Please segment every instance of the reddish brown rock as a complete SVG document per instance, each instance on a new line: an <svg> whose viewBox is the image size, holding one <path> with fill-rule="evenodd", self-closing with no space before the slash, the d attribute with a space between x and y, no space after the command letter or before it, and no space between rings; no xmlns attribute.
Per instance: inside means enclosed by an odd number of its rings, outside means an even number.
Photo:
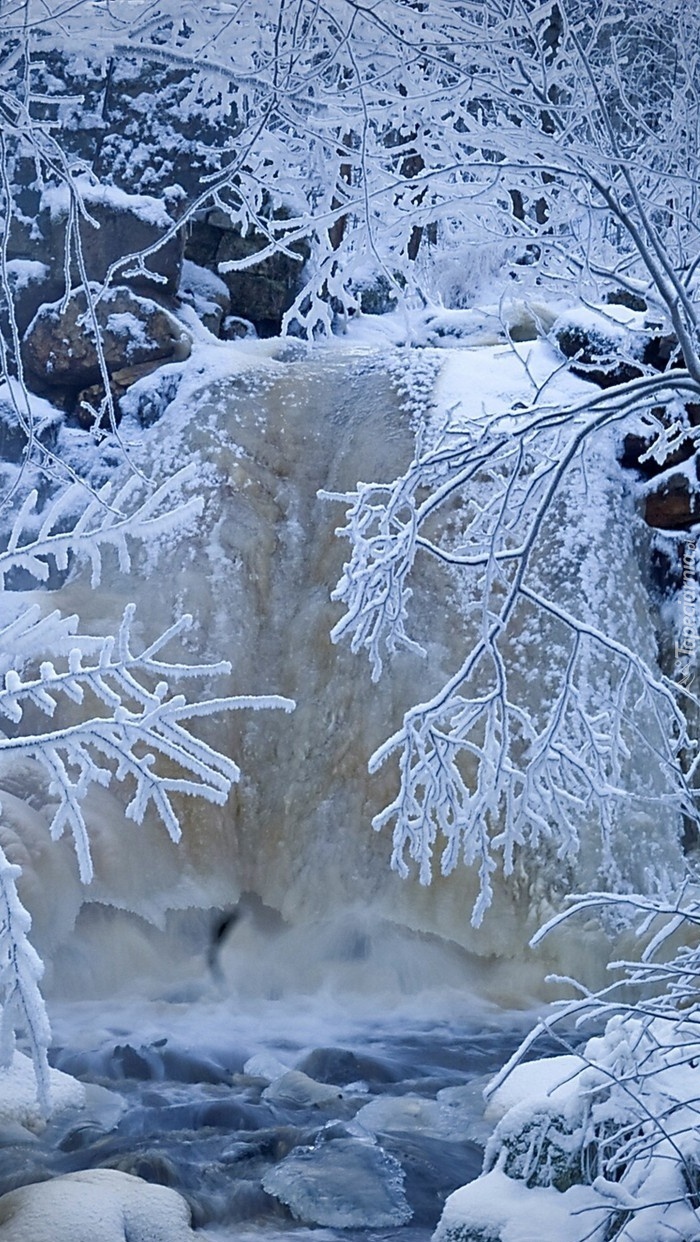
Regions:
<svg viewBox="0 0 700 1242"><path fill-rule="evenodd" d="M686 529L700 521L700 491L692 489L686 474L675 474L665 481L657 491L648 494L645 505L645 520L650 525L661 529L676 530Z"/></svg>
<svg viewBox="0 0 700 1242"><path fill-rule="evenodd" d="M28 385L42 395L57 394L64 403L67 397L101 382L102 378L93 320L86 313L86 299L81 291L70 297L64 309L59 301L42 307L27 330L22 345L22 358ZM189 356L192 341L184 328L165 310L149 299L140 297L124 286L106 292L95 305L105 367L109 375L146 364L152 369L167 362L180 361ZM97 298L98 289L95 285L92 290Z"/></svg>

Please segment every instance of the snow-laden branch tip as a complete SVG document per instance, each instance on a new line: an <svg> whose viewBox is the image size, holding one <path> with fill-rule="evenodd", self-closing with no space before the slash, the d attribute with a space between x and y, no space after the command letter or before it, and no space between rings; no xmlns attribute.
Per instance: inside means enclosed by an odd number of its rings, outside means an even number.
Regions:
<svg viewBox="0 0 700 1242"><path fill-rule="evenodd" d="M65 669L57 670L52 662L42 663L39 676L24 678L13 669L6 673L4 687L0 692L0 712L18 725L29 702L51 718L61 697L86 709L77 722L31 734L0 738L0 753L21 753L36 759L48 772L51 792L58 802L50 830L55 840L68 828L74 839L82 882L89 883L93 875L88 828L81 805L90 785L130 779L136 789L125 814L140 824L152 804L174 841L181 835L170 794L191 794L222 805L240 774L237 764L183 727L186 721L224 711L252 707L293 711L294 701L276 695L217 698L189 703L182 694L170 692L170 680L205 679L231 671L228 662L197 666L158 658L162 647L190 627L191 617L182 617L139 654L132 652L131 627L135 606L128 605L116 636L103 639L95 658L85 663L79 646L71 649ZM180 770L178 776L159 774L158 761L168 761Z"/></svg>

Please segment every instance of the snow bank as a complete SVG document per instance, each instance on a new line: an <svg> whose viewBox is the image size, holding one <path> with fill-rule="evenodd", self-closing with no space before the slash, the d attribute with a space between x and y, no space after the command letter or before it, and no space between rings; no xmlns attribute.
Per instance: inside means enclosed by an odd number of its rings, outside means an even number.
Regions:
<svg viewBox="0 0 700 1242"><path fill-rule="evenodd" d="M551 1188L528 1188L524 1183L513 1180L497 1169L461 1188L448 1197L438 1226L433 1236L433 1242L562 1242L567 1239L571 1242L580 1236L572 1222L573 1213L581 1213L582 1231L591 1242L602 1242L602 1228L608 1212L601 1209L599 1196L589 1187L575 1186L563 1193Z"/></svg>
<svg viewBox="0 0 700 1242"><path fill-rule="evenodd" d="M697 1195L700 1143L697 1124L698 1076L700 1041L695 1020L648 1019L633 1013L611 1017L603 1034L588 1040L583 1058L568 1056L520 1065L494 1094L491 1108L496 1112L506 1109L486 1147L483 1176L454 1193L447 1201L433 1242L603 1242L617 1235L623 1221L625 1242L667 1242L700 1237L700 1210Z"/></svg>
<svg viewBox="0 0 700 1242"><path fill-rule="evenodd" d="M17 1051L9 1068L0 1069L0 1124L16 1122L33 1131L42 1130L44 1123L38 1106L36 1080L31 1060ZM50 1069L50 1084L52 1111L56 1113L68 1108L83 1108L85 1101L85 1090L82 1083L61 1071ZM5 1237L0 1228L0 1240Z"/></svg>

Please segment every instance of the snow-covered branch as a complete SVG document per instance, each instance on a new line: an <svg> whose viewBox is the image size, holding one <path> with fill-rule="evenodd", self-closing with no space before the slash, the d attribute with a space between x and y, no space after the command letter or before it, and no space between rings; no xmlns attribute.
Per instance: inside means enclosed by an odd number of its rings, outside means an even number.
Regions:
<svg viewBox="0 0 700 1242"><path fill-rule="evenodd" d="M49 1070L47 1052L50 1041L50 1027L39 985L43 972L43 965L28 938L32 920L22 905L16 887L16 881L21 874L21 868L11 864L0 846L0 995L2 1002L0 1013L0 1069L5 1068L11 1063L15 1047L15 1033L19 1028L26 1039L33 1063L37 1084L38 1101L42 1112L47 1113L49 1108Z"/></svg>
<svg viewBox="0 0 700 1242"><path fill-rule="evenodd" d="M49 830L55 840L68 830L74 842L81 881L88 884L93 876L89 819L83 806L90 786L124 781L132 794L124 813L139 824L152 806L173 841L181 837L174 798L188 794L222 805L241 772L234 760L195 735L190 726L202 717L234 709L294 709L293 701L275 695L192 698L170 687L183 682L202 686L231 671L231 663L199 664L168 658L166 649L191 627L191 617L183 615L138 652L131 637L135 606L128 605L113 637L80 634L78 617L63 617L56 609L44 615L37 600L27 605L25 593L4 589L17 569L44 583L54 570L63 575L84 563L90 567L93 588L100 584L105 556L111 550L121 571L131 570L130 542L149 543L189 523L202 509L201 497L186 497L194 476L188 468L158 487L149 488L142 477L130 473L120 486L105 485L96 493L81 483L54 484L54 498L37 513L37 494L29 493L10 522L6 548L0 555L2 622L0 626L0 712L10 724L8 734L0 736L0 754L32 757L47 774L49 792L56 804ZM30 920L15 891L20 869L0 854L0 953L1 1051L5 1065L12 1056L15 1029L22 1032L34 1062L41 1108L48 1109L48 1074L46 1056L50 1033L38 985L42 967L28 939ZM32 727L24 729L27 708L32 710ZM43 728L38 725L41 714L52 721Z"/></svg>
<svg viewBox="0 0 700 1242"><path fill-rule="evenodd" d="M346 607L332 638L349 638L353 651L367 650L375 681L381 672L383 655L402 647L420 651L408 628L411 583L417 554L437 557L456 575L470 598L464 662L431 698L408 710L401 726L369 759L372 772L396 754L401 782L395 799L373 819L376 830L393 823L392 865L404 876L415 862L421 883L429 883L438 845L442 873L449 874L461 859L479 869L480 893L471 918L478 926L492 900L492 875L499 865L510 876L519 857L546 848L562 862L572 864L593 821L600 825L601 875L615 888L620 879L615 840L620 814L671 812L698 820L697 796L680 756L694 751L678 698L683 689L666 680L639 652L609 633L576 600L551 594L546 566L563 494L577 476L585 480L587 451L605 433L631 414L678 396L674 379L657 376L584 397L564 408L541 401L507 416L477 415L462 426L448 426L435 446L412 462L406 473L390 484L363 484L347 497L347 525L339 532L351 542L353 553L332 596ZM516 668L523 658L538 661L544 648L556 666L558 686L548 695L524 699ZM446 510L460 531L452 536L435 524ZM693 378L679 371L679 389L695 392Z"/></svg>
<svg viewBox="0 0 700 1242"><path fill-rule="evenodd" d="M155 659L161 648L188 627L192 619L185 615L138 656L131 649L131 623L135 608L127 607L116 637L103 639L95 663L84 664L79 646L70 651L67 669L59 673L51 662L42 663L39 677L23 680L15 670L6 673L4 689L0 691L0 711L19 725L26 702L52 717L60 695L81 706L87 698L101 707L101 713L57 729L0 739L0 753L22 753L36 759L46 770L58 805L50 828L53 839L59 838L67 827L73 835L82 882L89 883L93 875L88 829L81 806L90 784L130 778L136 789L125 813L139 824L152 803L174 842L180 839L180 828L169 795L175 793L199 796L223 805L231 786L241 776L236 763L187 731L182 722L216 712L245 707L294 709L293 701L276 696L224 698L188 703L183 694L171 694L167 678L205 678L230 672L230 664L195 666ZM179 768L182 775L168 776L158 773L157 760L169 760Z"/></svg>

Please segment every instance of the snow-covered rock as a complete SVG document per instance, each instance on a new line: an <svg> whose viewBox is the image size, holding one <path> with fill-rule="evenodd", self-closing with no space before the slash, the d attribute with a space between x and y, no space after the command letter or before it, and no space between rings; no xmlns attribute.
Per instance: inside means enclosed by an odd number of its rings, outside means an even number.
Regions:
<svg viewBox="0 0 700 1242"><path fill-rule="evenodd" d="M578 1077L587 1064L581 1057L572 1054L546 1058L521 1064L514 1067L505 1080L490 1096L485 1112L486 1119L496 1122L512 1108L525 1102L547 1098L560 1109L568 1097L575 1094L578 1086Z"/></svg>
<svg viewBox="0 0 700 1242"><path fill-rule="evenodd" d="M29 1058L16 1051L9 1067L0 1070L0 1124L14 1122L33 1131L42 1130L44 1123L37 1099L37 1088L33 1065ZM69 1108L83 1108L85 1101L85 1089L82 1083L69 1075L51 1068L50 1076L51 1105L54 1114Z"/></svg>
<svg viewBox="0 0 700 1242"><path fill-rule="evenodd" d="M31 385L38 388L77 391L101 380L100 362L91 325L85 323L86 301L84 294L78 290L63 304L59 302L44 306L31 323L22 343L22 356ZM169 361L180 361L189 356L191 342L188 333L169 313L150 299L138 296L127 287L117 286L102 295L95 312L101 331L101 346L105 366L109 374L146 364L153 368ZM95 287L92 294L96 297L99 290Z"/></svg>
<svg viewBox="0 0 700 1242"><path fill-rule="evenodd" d="M168 212L162 199L147 194L131 194L113 185L96 183L86 177L78 177L71 188L78 193L88 212L88 217L78 217L82 257L88 280L102 282L114 264L119 264L117 279L147 290L174 292L177 288L183 258L184 240L181 232L174 232L175 221ZM60 273L63 268L66 226L71 204L71 194L65 182L45 188L42 194L39 226L45 238L45 252L52 257L54 271ZM142 265L119 261L145 250L151 251ZM73 280L82 279L82 274L73 263Z"/></svg>
<svg viewBox="0 0 700 1242"><path fill-rule="evenodd" d="M0 1197L0 1242L143 1242L197 1242L190 1225L190 1210L184 1199L170 1188L147 1183L131 1175L108 1169L96 1169L73 1173L44 1182L23 1186Z"/></svg>
<svg viewBox="0 0 700 1242"><path fill-rule="evenodd" d="M185 258L183 263L179 291L182 300L193 307L198 317L207 329L215 335L219 335L223 319L227 316L230 306L230 296L226 284L215 273Z"/></svg>
<svg viewBox="0 0 700 1242"><path fill-rule="evenodd" d="M599 1239L598 1228L607 1215L597 1194L590 1187L573 1186L563 1194L551 1188L529 1188L522 1182L515 1181L497 1169L457 1190L448 1197L438 1226L433 1236L433 1242L560 1242L580 1235L572 1229L572 1213L584 1213L574 1218L585 1222L585 1233L592 1239Z"/></svg>

